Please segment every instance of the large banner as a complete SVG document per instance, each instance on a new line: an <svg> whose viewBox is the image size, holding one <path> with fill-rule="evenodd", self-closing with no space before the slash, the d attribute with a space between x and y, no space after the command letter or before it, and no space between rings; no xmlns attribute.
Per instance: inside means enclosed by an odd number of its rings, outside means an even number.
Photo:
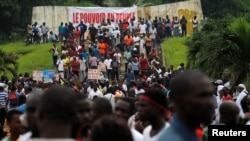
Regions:
<svg viewBox="0 0 250 141"><path fill-rule="evenodd" d="M101 23L103 19L107 20L108 19L112 20L117 23L118 23L119 19L123 21L124 19L129 20L133 18L133 17L137 17L137 7L135 6L133 7L125 7L121 8L113 7L69 7L69 21L71 21L76 27L82 20L86 25L92 24L96 25Z"/></svg>

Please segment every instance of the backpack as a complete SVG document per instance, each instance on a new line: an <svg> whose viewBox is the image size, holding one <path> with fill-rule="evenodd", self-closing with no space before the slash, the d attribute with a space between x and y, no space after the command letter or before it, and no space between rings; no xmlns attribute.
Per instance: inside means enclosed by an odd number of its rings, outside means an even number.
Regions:
<svg viewBox="0 0 250 141"><path fill-rule="evenodd" d="M12 105L18 105L18 97L16 93L17 92L10 92L8 98L11 106Z"/></svg>

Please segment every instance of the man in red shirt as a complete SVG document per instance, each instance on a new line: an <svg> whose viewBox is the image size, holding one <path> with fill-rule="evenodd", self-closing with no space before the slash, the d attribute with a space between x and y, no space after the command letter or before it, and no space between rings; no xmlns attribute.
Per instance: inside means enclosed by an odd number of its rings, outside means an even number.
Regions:
<svg viewBox="0 0 250 141"><path fill-rule="evenodd" d="M71 62L71 69L73 70L71 70L73 74L77 74L75 75L79 76L79 70L80 64L78 60L77 61L76 57L73 57L73 60Z"/></svg>
<svg viewBox="0 0 250 141"><path fill-rule="evenodd" d="M141 71L146 71L148 69L149 65L148 59L146 58L145 57L144 53L141 53L141 56L139 60L140 64L140 67Z"/></svg>
<svg viewBox="0 0 250 141"><path fill-rule="evenodd" d="M122 24L122 30L124 34L127 30L129 25L129 24L127 20L125 18Z"/></svg>
<svg viewBox="0 0 250 141"><path fill-rule="evenodd" d="M75 38L77 43L80 43L80 40L81 32L78 27L77 27L75 31L74 30Z"/></svg>
<svg viewBox="0 0 250 141"><path fill-rule="evenodd" d="M222 100L223 101L229 100L233 100L232 96L228 93L228 88L226 87L222 88L224 89L224 94Z"/></svg>
<svg viewBox="0 0 250 141"><path fill-rule="evenodd" d="M158 56L158 54L154 48L153 48L151 52L150 51L150 56L154 57L153 58Z"/></svg>

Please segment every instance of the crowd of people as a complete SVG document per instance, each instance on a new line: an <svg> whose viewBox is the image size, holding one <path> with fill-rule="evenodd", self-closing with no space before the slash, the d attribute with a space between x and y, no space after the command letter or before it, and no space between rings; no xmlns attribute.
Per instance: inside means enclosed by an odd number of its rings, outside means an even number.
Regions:
<svg viewBox="0 0 250 141"><path fill-rule="evenodd" d="M89 84L83 84L82 89L78 91L75 86L66 83L62 85L56 81L48 85L33 83L29 83L29 77L20 77L14 85L10 84L0 83L1 129L1 138L5 141L34 141L47 141L55 139L59 140L94 141L108 140L113 141L171 141L175 140L182 141L188 139L196 141L207 141L207 125L249 125L250 117L250 97L244 84L237 85L237 93L234 98L227 90L232 89L228 80L223 78L211 83L211 79L198 70L188 69L184 69L183 71L171 76L168 88L163 86L161 81L154 81L147 86L143 85L147 81L141 80L135 80L129 90L124 93L118 90L122 87L120 84L106 85L107 90L101 90L102 82L89 82ZM8 127L9 135L2 131L5 119ZM4 82L6 78L2 78L2 82Z"/></svg>
<svg viewBox="0 0 250 141"><path fill-rule="evenodd" d="M105 32L101 29L104 29L110 33L105 35L111 36L112 39L116 38L125 37L122 34L128 30L130 33L136 33L141 35L144 34L144 38L146 33L150 33L150 36L154 38L158 38L158 40L165 38L181 36L187 36L187 26L188 22L192 22L193 28L193 33L198 31L199 26L199 22L196 15L191 21L188 21L183 15L181 18L177 16L173 16L172 20L168 15L165 18L157 17L153 20L149 17L144 19L144 18L139 17L137 21L135 17L128 21L125 18L122 22L120 19L118 23L115 23L113 19L105 19L99 24L94 24L86 25L81 21L79 25L75 26L70 22L66 23L61 22L59 26L57 34L55 32L57 31L51 31L44 21L40 26L37 22L27 25L27 35L26 44L39 43L43 43L54 42L58 41L62 42L64 38L69 41L73 36L77 39L78 43L83 42L86 35L92 37L92 41L95 42L96 34L104 36ZM131 34L132 37L135 34ZM154 34L157 33L157 36Z"/></svg>
<svg viewBox="0 0 250 141"><path fill-rule="evenodd" d="M49 50L52 54L53 65L59 75L58 79L54 78L50 84L34 80L28 73L9 80L6 75L1 77L0 90L0 110L1 138L5 141L48 141L54 139L71 141L99 141L103 140L112 141L171 141L175 140L182 141L189 139L195 141L207 141L207 126L211 124L224 124L228 125L247 124L250 118L250 97L244 84L238 84L237 93L233 95L229 90L233 89L228 76L224 76L220 79L213 81L201 72L193 69L183 63L176 68L172 65L168 68L164 67L157 46L157 40L178 35L179 31L175 25L181 23L182 34L185 35L185 25L187 21L184 16L179 22L175 16L171 22L167 15L165 19L159 18L153 20L140 18L137 23L135 19L121 21L117 24L108 19L96 27L92 24L88 26L82 22L76 26L71 23L60 24L58 36L54 34L44 22L41 28L41 32L32 32L38 24L28 26L29 37L32 41L36 40L46 42L53 41L53 47ZM92 80L87 77L90 69L100 70L100 77ZM196 16L193 21L194 32L198 30ZM6 122L9 129L9 134L5 134L3 130ZM50 31L51 39L46 37ZM57 48L59 41L61 48Z"/></svg>

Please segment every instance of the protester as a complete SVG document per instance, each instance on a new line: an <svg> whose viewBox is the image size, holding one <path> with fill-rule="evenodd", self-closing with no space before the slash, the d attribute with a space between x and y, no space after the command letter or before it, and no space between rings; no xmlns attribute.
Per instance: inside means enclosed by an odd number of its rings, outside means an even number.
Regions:
<svg viewBox="0 0 250 141"><path fill-rule="evenodd" d="M209 78L202 73L198 71L194 70L188 70L181 73L174 78L171 83L170 90L169 98L171 103L173 103L174 110L173 112L173 116L170 123L170 127L164 130L162 134L159 138L159 141L170 141L174 140L183 141L187 139L195 141L198 141L199 139L195 131L201 128L200 125L202 124L207 125L212 122L212 117L214 113L213 88Z"/></svg>
<svg viewBox="0 0 250 141"><path fill-rule="evenodd" d="M104 141L102 140L109 141L133 141L133 139L130 131L126 124L126 122L113 118L115 117L110 116L106 116L104 117L95 122L92 128L91 140L89 141Z"/></svg>
<svg viewBox="0 0 250 141"><path fill-rule="evenodd" d="M135 107L134 102L132 98L121 98L116 102L115 109L115 114L118 119L123 120L126 122L128 122L129 117L130 117L134 114L135 110ZM131 128L130 128L133 138L134 141L143 141L143 135L136 130L137 129Z"/></svg>
<svg viewBox="0 0 250 141"><path fill-rule="evenodd" d="M91 140L95 141L102 140L120 140L133 141L183 140L187 139L200 140L203 133L203 128L210 124L212 119L216 123L233 124L233 121L238 120L235 104L243 111L242 119L249 120L249 111L247 107L247 87L242 84L238 85L238 91L235 95L236 102L232 101L230 79L221 77L216 83L211 83L206 76L199 72L193 70L182 62L179 66L164 66L161 52L157 45L163 38L174 36L186 35L185 31L189 26L185 25L187 21L176 17L171 21L167 15L166 19L157 17L152 22L149 18L133 19L129 21L125 20L117 23L109 19L103 19L101 24L89 24L81 22L76 26L72 23L61 24L59 30L60 50L55 42L51 51L55 73L49 82L42 80L32 80L36 77L20 74L20 77L13 77L12 84L8 84L9 80L6 76L2 76L1 81L6 86L10 85L6 90L0 87L0 95L1 123L3 127L5 110L17 109L23 112L20 118L21 122L26 128L26 132L19 137L18 141L37 140L49 140L53 138L61 140L76 140L80 141ZM37 22L33 27L35 40L40 43L42 36ZM41 95L36 91L36 89L42 89ZM228 113L233 116L226 118ZM182 31L179 30L181 21ZM111 115L112 118L104 118ZM86 32L87 38L83 37ZM28 96L26 101L24 95ZM119 122L126 122L124 125ZM224 105L225 101L228 105Z"/></svg>
<svg viewBox="0 0 250 141"><path fill-rule="evenodd" d="M71 133L73 122L76 116L77 110L77 101L73 94L73 91L63 86L51 86L44 94L41 98L40 102L40 106L38 109L38 124L40 136L38 139L35 138L31 140L34 141L41 139L45 140L56 139L63 141L68 141L72 140L73 141L73 139L71 139Z"/></svg>
<svg viewBox="0 0 250 141"><path fill-rule="evenodd" d="M145 128L143 132L144 140L147 141L157 141L164 130L168 128L169 126L166 115L167 115L167 101L166 97L163 93L163 92L157 89L152 89L140 95L138 110L139 115L142 121L144 122L148 122L148 126L146 127Z"/></svg>
<svg viewBox="0 0 250 141"><path fill-rule="evenodd" d="M38 114L37 116L40 101L42 96L44 92L43 90L33 90L30 95L27 99L26 104L26 110L24 114L22 114L21 118L20 116L22 124L26 129L26 132L20 136L18 140L21 141L26 141L31 139L32 138L37 138L41 135L39 135L38 126L37 119L38 121Z"/></svg>
<svg viewBox="0 0 250 141"><path fill-rule="evenodd" d="M7 122L9 129L10 133L10 137L7 137L2 140L3 141L16 141L18 139L19 135L23 134L25 132L24 128L21 123L20 118L20 117L22 113L20 111L16 110L12 110L8 112L6 116Z"/></svg>
<svg viewBox="0 0 250 141"><path fill-rule="evenodd" d="M222 102L219 109L220 117L219 121L212 124L215 125L240 125L241 123L240 119L239 114L240 111L238 106L237 106L235 102L231 101L226 101ZM203 138L202 141L208 141L208 128L206 128L204 132Z"/></svg>
<svg viewBox="0 0 250 141"><path fill-rule="evenodd" d="M78 102L77 103L77 114L76 121L73 125L72 130L73 138L74 138L78 141L83 141L89 139L90 128L91 124L91 113L92 109L91 108L91 104L90 100L88 100L87 96L80 93L78 93L74 96L76 96Z"/></svg>
<svg viewBox="0 0 250 141"><path fill-rule="evenodd" d="M92 117L93 122L97 121L99 119L104 116L108 115L112 115L113 113L113 109L111 103L109 102L110 101L104 98L97 98L93 100L92 107L93 114Z"/></svg>
<svg viewBox="0 0 250 141"><path fill-rule="evenodd" d="M244 114L241 104L242 99L248 94L248 90L247 92L246 87L244 84L239 84L238 86L238 90L239 94L236 100L236 103L240 109L240 115L243 119L244 118Z"/></svg>

